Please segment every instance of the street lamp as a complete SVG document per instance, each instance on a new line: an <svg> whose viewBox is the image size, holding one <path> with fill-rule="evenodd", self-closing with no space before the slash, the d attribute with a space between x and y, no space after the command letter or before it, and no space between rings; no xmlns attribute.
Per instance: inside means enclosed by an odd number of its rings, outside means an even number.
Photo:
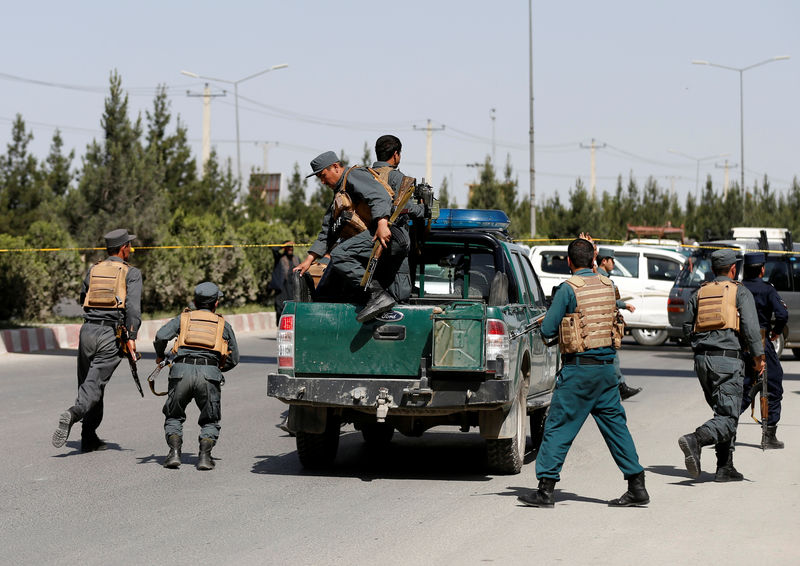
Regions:
<svg viewBox="0 0 800 566"><path fill-rule="evenodd" d="M711 66L738 72L740 80L740 156L741 178L742 203L743 221L744 221L746 203L745 202L746 191L745 190L745 181L744 177L745 173L744 152L743 115L743 73L747 70L776 61L789 59L791 57L787 55L773 57L757 63L741 68L722 65L703 60L693 60L691 64Z"/></svg>
<svg viewBox="0 0 800 566"><path fill-rule="evenodd" d="M727 153L705 157L695 157L672 149L668 149L669 152L688 158L697 162L696 175L696 190L698 202L698 205L700 201L699 178L699 174L700 162L705 160L714 159L725 156L730 155Z"/></svg>
<svg viewBox="0 0 800 566"><path fill-rule="evenodd" d="M288 64L278 64L266 69L234 81L224 79L205 76L190 71L182 70L181 74L191 77L230 84L234 86L235 106L236 134L237 168L238 174L238 179L240 187L242 186L242 177L240 153L239 107L238 102L238 84L262 75L271 71L288 67Z"/></svg>

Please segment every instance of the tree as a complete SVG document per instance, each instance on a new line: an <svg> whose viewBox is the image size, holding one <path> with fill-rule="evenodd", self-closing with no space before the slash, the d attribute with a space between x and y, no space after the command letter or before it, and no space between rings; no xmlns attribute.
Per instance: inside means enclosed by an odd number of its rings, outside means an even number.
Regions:
<svg viewBox="0 0 800 566"><path fill-rule="evenodd" d="M0 157L0 233L23 235L30 224L36 220L37 209L47 198L40 180L36 157L28 153L28 146L34 135L26 131L26 127L21 115L17 113L12 128L12 138L7 147L7 154Z"/></svg>
<svg viewBox="0 0 800 566"><path fill-rule="evenodd" d="M455 202L453 202L451 207L450 195L449 195L447 178L444 177L439 188L438 197L439 204L440 208L455 208Z"/></svg>

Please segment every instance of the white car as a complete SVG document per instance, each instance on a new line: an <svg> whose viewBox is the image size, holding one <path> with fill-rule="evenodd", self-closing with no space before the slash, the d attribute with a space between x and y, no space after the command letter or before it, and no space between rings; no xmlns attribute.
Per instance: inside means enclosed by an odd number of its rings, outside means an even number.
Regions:
<svg viewBox="0 0 800 566"><path fill-rule="evenodd" d="M611 278L619 289L621 298L635 307L635 312L621 311L631 335L640 345L655 346L664 343L668 336L667 300L672 286L686 259L683 254L654 248L625 245L621 246L599 246L613 249L615 254L615 268L611 274ZM551 297L553 290L571 275L567 263L567 246L563 245L535 246L530 253L531 261L545 293Z"/></svg>

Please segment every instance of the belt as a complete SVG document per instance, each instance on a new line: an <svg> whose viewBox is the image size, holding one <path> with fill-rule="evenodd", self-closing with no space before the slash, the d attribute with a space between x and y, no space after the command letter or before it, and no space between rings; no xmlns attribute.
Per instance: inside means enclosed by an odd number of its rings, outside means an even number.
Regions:
<svg viewBox="0 0 800 566"><path fill-rule="evenodd" d="M201 357L182 356L175 359L173 363L178 363L198 365L208 365L215 366L219 363L212 359Z"/></svg>
<svg viewBox="0 0 800 566"><path fill-rule="evenodd" d="M580 357L573 355L562 355L561 360L563 365L605 365L614 363L614 359L602 360L591 357Z"/></svg>
<svg viewBox="0 0 800 566"><path fill-rule="evenodd" d="M717 350L704 350L700 353L707 356L724 357L729 357L733 358L742 359L742 353L738 350L727 350L719 349Z"/></svg>
<svg viewBox="0 0 800 566"><path fill-rule="evenodd" d="M87 324L91 324L103 326L111 327L115 328L121 324L120 322L107 320L85 320L84 323Z"/></svg>

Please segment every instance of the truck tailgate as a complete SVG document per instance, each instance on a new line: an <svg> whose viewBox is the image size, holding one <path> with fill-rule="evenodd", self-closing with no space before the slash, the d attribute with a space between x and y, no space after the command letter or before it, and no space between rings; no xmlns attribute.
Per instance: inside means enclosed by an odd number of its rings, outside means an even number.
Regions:
<svg viewBox="0 0 800 566"><path fill-rule="evenodd" d="M296 324L295 333L295 375L333 375L342 376L375 375L415 377L419 375L421 357L430 355L432 327L432 307L403 305L396 307L378 319L364 324L358 323L356 319L357 307L346 303L295 303Z"/></svg>

